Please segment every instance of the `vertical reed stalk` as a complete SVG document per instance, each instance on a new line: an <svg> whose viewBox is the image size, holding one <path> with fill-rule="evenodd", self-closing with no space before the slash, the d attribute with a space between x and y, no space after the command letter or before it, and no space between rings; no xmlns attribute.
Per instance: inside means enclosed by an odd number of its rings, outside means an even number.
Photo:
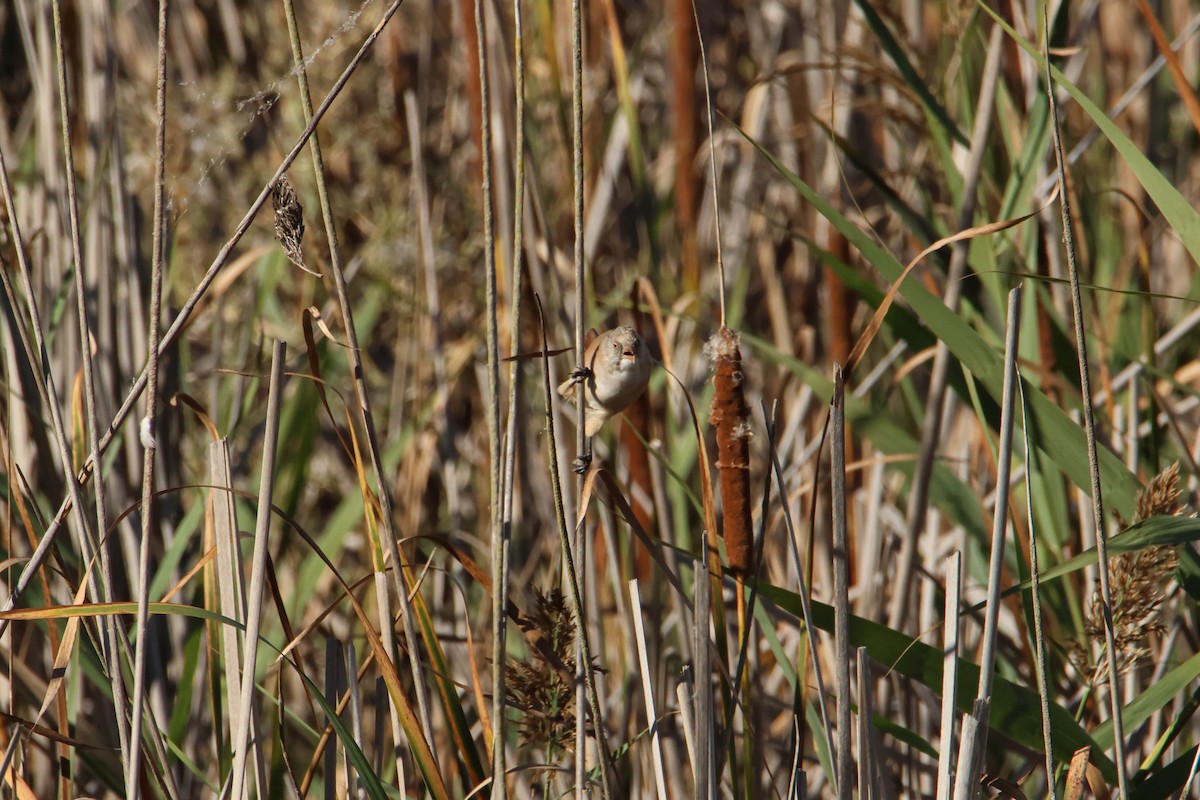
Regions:
<svg viewBox="0 0 1200 800"><path fill-rule="evenodd" d="M693 644L694 662L693 693L694 701L693 766L696 800L715 800L719 792L715 774L714 719L712 676L712 646L710 638L711 575L709 571L709 535L707 531L701 536L702 558L694 560Z"/></svg>
<svg viewBox="0 0 1200 800"><path fill-rule="evenodd" d="M860 645L856 650L858 717L858 787L860 800L882 800L881 788L876 779L878 772L875 761L874 742L873 704L871 690L870 658L866 647Z"/></svg>
<svg viewBox="0 0 1200 800"><path fill-rule="evenodd" d="M591 710L600 771L602 797L609 800L615 796L610 781L610 770L616 772L608 746L601 706L595 682L591 651L583 615L584 609L576 560L573 554L574 546L573 538L578 541L581 537L572 537L568 532L558 466L548 355L548 342L540 298L537 298L543 369L543 382L549 468L561 549L564 560L569 592L575 617L577 657L582 660L582 668L577 664L576 673L582 672L585 700ZM576 771L581 770L578 750L586 750L586 740L577 743ZM584 704L576 701L576 718L584 717ZM586 786L581 784L576 787L577 795L585 790ZM582 526L577 524L576 531Z"/></svg>
<svg viewBox="0 0 1200 800"><path fill-rule="evenodd" d="M137 585L137 611L135 625L135 652L132 723L130 738L130 757L127 764L126 789L131 800L138 800L140 789L139 778L143 715L142 707L146 694L145 679L150 570L150 539L156 528L153 523L154 504L155 426L158 398L158 369L164 241L165 204L164 200L166 96L167 0L159 0L154 205L152 248L152 280L148 343L148 360L146 369L147 411L141 425L141 443L144 449L141 513L141 533ZM97 485L97 494L104 488Z"/></svg>
<svg viewBox="0 0 1200 800"><path fill-rule="evenodd" d="M74 153L71 138L69 89L64 50L61 5L59 0L52 2L54 23L55 51L64 168L67 193L68 227L74 273L75 298L82 371L88 445L93 457L98 449L98 426L92 345L93 339L86 300L85 265L82 250ZM94 461L96 474L96 511L100 535L107 529L107 513L104 499L102 466ZM89 526L84 526L78 531L80 556L85 560L91 559L97 546L96 534ZM94 570L87 570L84 579L88 584L90 597L94 600L100 599ZM108 647L104 636L100 639L106 655Z"/></svg>
<svg viewBox="0 0 1200 800"><path fill-rule="evenodd" d="M331 270L333 274L339 308L345 328L354 384L372 469L377 479L381 521L379 528L383 552L392 560L391 574L401 613L401 621L409 647L414 654L418 652L418 638L408 593L405 562L396 537L391 490L387 480L366 384L366 375L342 262L341 251L325 178L325 171L319 139L315 132L308 140L321 211L329 248ZM306 122L312 125L314 117L303 52L292 0L284 0L295 72L299 86L299 94ZM427 741L433 742L433 729L423 668L419 656L407 659L412 674L422 731ZM398 656L398 650L392 654L395 660ZM386 15L378 30L386 23Z"/></svg>
<svg viewBox="0 0 1200 800"><path fill-rule="evenodd" d="M694 172L697 146L696 102L694 81L697 62L696 44L689 30L693 9L691 0L670 0L666 5L666 15L670 23L669 55L671 82L669 105L673 122L672 130L675 153L674 210L680 249L679 257L684 291L697 292L700 285L700 270L696 244L697 193Z"/></svg>
<svg viewBox="0 0 1200 800"><path fill-rule="evenodd" d="M1026 516L1029 527L1029 554L1032 609L1034 628L1034 647L1035 675L1041 710L1047 782L1047 797L1051 800L1056 800L1056 788L1050 714L1050 698L1047 674L1047 652L1044 634L1037 541L1037 527L1033 505L1032 479L1035 474L1034 456L1030 441L1029 431L1030 427L1023 389L1018 373L1017 387L1021 403L1026 489Z"/></svg>
<svg viewBox="0 0 1200 800"><path fill-rule="evenodd" d="M509 372L508 422L505 446L503 483L503 509L501 523L492 542L492 569L493 671L492 680L493 702L493 796L503 800L507 798L505 697L506 693L506 611L508 604L508 555L513 523L519 380L519 362L512 361ZM510 337L510 351L515 354L520 351L520 309L523 279L522 266L524 231L524 155L525 73L521 0L514 0L515 121L514 142L515 159L514 172L513 244L511 264Z"/></svg>
<svg viewBox="0 0 1200 800"><path fill-rule="evenodd" d="M964 785L971 792L978 784L978 773L986 743L988 719L994 675L1002 574L1008 519L1008 499L1011 476L1012 447L1017 381L1016 365L1019 343L1022 288L1019 284L1009 292L999 439L997 450L997 478L990 550L987 600L984 611L984 623L979 681L977 691L977 705L979 710L975 716L976 731L969 731L969 725L964 723L962 738L967 757L960 760L957 768L956 797L963 797Z"/></svg>
<svg viewBox="0 0 1200 800"><path fill-rule="evenodd" d="M658 800L664 800L668 798L658 717L655 705L652 678L653 673L650 667L638 580L634 578L628 582L628 586L637 651L639 670L642 683L643 697L651 739L651 758Z"/></svg>
<svg viewBox="0 0 1200 800"><path fill-rule="evenodd" d="M839 800L848 800L852 797L854 766L851 750L851 678L850 674L851 650L849 635L849 566L847 558L847 528L845 494L844 383L841 366L834 364L834 385L829 433L831 441L831 490L833 575L834 591L837 705L836 792Z"/></svg>
<svg viewBox="0 0 1200 800"><path fill-rule="evenodd" d="M1123 800L1129 796L1122 714L1122 695L1119 677L1116 639L1113 621L1113 602L1110 577L1102 490L1099 468L1087 346L1069 195L1067 189L1066 164L1062 145L1054 83L1051 73L1048 8L1049 2L1042 3L1043 32L1043 59L1058 177L1062 190L1059 198L1063 228L1063 243L1066 252L1074 331L1077 350L1083 415L1091 480L1090 490L1095 531L1105 636L1115 761L1120 794Z"/></svg>
<svg viewBox="0 0 1200 800"><path fill-rule="evenodd" d="M274 481L278 442L286 350L285 342L276 342L273 348L265 430L264 434L250 582L246 595L247 612L239 702L242 713L238 720L239 726L233 737L234 758L231 776L231 797L235 800L246 797L245 776L249 748L254 748L258 798L266 788L264 771L263 744L256 736L257 724L254 706L256 662L263 619L263 600L269 557L268 550Z"/></svg>
<svg viewBox="0 0 1200 800"><path fill-rule="evenodd" d="M574 245L573 251L575 316L574 345L579 370L584 368L585 294L584 210L583 105L583 29L581 0L572 0L571 15L572 38L572 150ZM576 647L576 708L582 709L584 701L584 678L590 674L591 664L584 658L580 648L585 639L585 608L581 605L576 609L579 632ZM583 800L586 774L586 731L583 725L582 714L577 716L575 759L575 792L578 799ZM579 458L583 458L587 447L585 428L586 403L580 401L576 406L576 450ZM579 568L586 571L586 523L575 526L573 548L579 557ZM577 482L577 507L582 508L584 478L581 474ZM583 575L572 573L569 580L580 583Z"/></svg>
<svg viewBox="0 0 1200 800"><path fill-rule="evenodd" d="M939 752L936 791L936 800L949 800L953 787L953 759L955 736L956 699L958 686L959 619L962 585L962 553L956 550L946 561L946 579L943 632L943 670Z"/></svg>
<svg viewBox="0 0 1200 800"><path fill-rule="evenodd" d="M818 653L817 629L813 622L813 613L810 594L810 583L806 582L806 572L801 559L781 464L772 440L770 454L770 464L780 496L790 553L798 584L797 593L800 599L803 619L806 649L812 660L813 677L817 695L817 705L826 741L834 741L828 714L828 706L823 674ZM802 715L797 715L796 728L798 733L796 747L797 751L802 750L804 724ZM803 696L804 691L801 687L797 694ZM811 581L811 572L807 576Z"/></svg>

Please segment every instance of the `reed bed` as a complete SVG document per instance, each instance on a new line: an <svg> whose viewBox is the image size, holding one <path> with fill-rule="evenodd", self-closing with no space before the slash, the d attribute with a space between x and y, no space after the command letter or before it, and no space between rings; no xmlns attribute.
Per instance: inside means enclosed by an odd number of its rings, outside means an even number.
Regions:
<svg viewBox="0 0 1200 800"><path fill-rule="evenodd" d="M1189 4L778 0L752 4L387 0L243 4L227 0L121 3L19 0L0 8L0 382L0 688L2 797L593 797L618 798L1186 797L1198 792L1200 524L1193 514L1200 471L1199 160L1200 15ZM583 364L589 330L634 325L657 364L646 393L587 442L580 411L552 391ZM572 461L590 449L591 466L572 481Z"/></svg>

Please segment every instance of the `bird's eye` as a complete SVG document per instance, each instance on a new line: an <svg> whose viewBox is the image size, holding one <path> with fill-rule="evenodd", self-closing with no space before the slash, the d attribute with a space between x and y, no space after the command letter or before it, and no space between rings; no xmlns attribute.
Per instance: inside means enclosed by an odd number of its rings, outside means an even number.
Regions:
<svg viewBox="0 0 1200 800"><path fill-rule="evenodd" d="M617 341L615 340L611 342L613 349L620 349L621 344Z"/></svg>

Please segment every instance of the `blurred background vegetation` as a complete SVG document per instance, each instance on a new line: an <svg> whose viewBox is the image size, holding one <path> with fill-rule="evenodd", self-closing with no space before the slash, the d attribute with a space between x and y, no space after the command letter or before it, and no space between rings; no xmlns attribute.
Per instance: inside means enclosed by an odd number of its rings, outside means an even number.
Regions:
<svg viewBox="0 0 1200 800"><path fill-rule="evenodd" d="M846 491L852 642L871 656L855 690L860 797L930 796L939 791L938 754L957 754L958 725L939 721L948 555L963 554L962 659L980 661L988 564L997 483L1006 295L1023 283L1018 360L1030 422L1019 410L1001 589L1030 578L1032 537L1043 572L1058 569L1035 608L1027 591L998 607L997 677L983 777L986 796L1046 796L1049 787L1149 797L1185 795L1197 739L1196 527L1185 520L1200 472L1197 271L1200 12L1184 0L1051 3L1049 35L1079 269L1107 517L1094 518L1044 64L1041 2L795 0L746 3L583 1L584 309L574 301L571 7L545 0L522 3L525 126L517 137L514 5L485 1L482 48L472 0L402 2L317 127L323 171L302 151L286 174L303 209L302 270L283 253L268 209L247 217L307 125L296 82L303 70L318 105L385 14L386 2L300 2L295 11L305 68L296 68L283 4L188 0L168 3L161 325L173 328L159 361L152 503L143 504L145 396L155 230L157 7L147 2L17 0L0 5L0 142L6 195L0 237L5 277L0 423L4 595L24 589L3 625L6 794L22 797L128 796L134 656L111 637L134 637L134 601L159 601L147 630L140 794L184 798L218 792L236 768L238 652L222 591L248 596L263 458L276 452L257 682L256 792L266 796L465 796L492 777L493 666L508 665L507 789L517 796L560 796L574 789L573 641L550 474L574 459L574 410L556 401L557 454L549 460L540 359L488 364L487 321L496 314L502 357L541 350L535 294L544 307L550 348L570 347L580 313L585 327L635 324L663 363L645 399L598 437L597 457L616 482L587 496L586 615L619 797L693 796L701 761L690 738L696 694L715 698L713 792L738 798L835 794L826 691L843 663L820 605L805 627L799 597L831 602L834 578L826 423L834 363L846 364L878 307L888 312L847 380ZM691 603L703 535L728 528L711 425L713 354L703 346L723 325L741 335L737 380L749 412L748 511L758 580L735 569L711 581L713 670L700 673ZM1116 750L1094 544L1134 525L1109 567L1125 745ZM510 521L511 623L503 656L492 647L492 535L501 516ZM511 507L502 514L488 424L494 412L514 457ZM484 229L481 51L487 74L495 243ZM901 266L943 236L1028 216L1004 230L980 230L925 257L891 300ZM520 288L513 303L517 147L525 153ZM267 421L273 340L287 343L277 431ZM222 513L242 535L245 565L221 563ZM1037 694L1053 705L1054 753L1048 768ZM323 179L339 247L335 265L317 197ZM1033 619L1045 622L1045 686L1039 687ZM102 437L101 512L88 459ZM549 359L551 387L576 365L567 353ZM962 673L957 707L969 713L976 686ZM349 704L334 728L319 697ZM17 582L49 530L48 557ZM226 441L228 476L216 471L215 439ZM84 514L66 512L77 474ZM378 650L365 628L396 634ZM566 520L574 520L581 498L567 491ZM495 298L490 298L487 253L495 255ZM405 582L387 577L399 552ZM349 353L348 308L360 351Z"/></svg>

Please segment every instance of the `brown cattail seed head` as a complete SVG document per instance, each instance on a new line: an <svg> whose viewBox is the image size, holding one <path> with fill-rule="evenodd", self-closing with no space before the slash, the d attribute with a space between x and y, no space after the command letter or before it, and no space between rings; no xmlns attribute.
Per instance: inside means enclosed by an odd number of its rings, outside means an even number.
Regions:
<svg viewBox="0 0 1200 800"><path fill-rule="evenodd" d="M732 571L740 575L749 575L753 569L753 530L751 521L749 457L750 417L742 386L743 376L738 333L723 327L705 345L705 354L714 362L715 372L713 380L715 391L710 414L710 422L716 429L718 456L717 462L723 511L723 536L728 562Z"/></svg>

